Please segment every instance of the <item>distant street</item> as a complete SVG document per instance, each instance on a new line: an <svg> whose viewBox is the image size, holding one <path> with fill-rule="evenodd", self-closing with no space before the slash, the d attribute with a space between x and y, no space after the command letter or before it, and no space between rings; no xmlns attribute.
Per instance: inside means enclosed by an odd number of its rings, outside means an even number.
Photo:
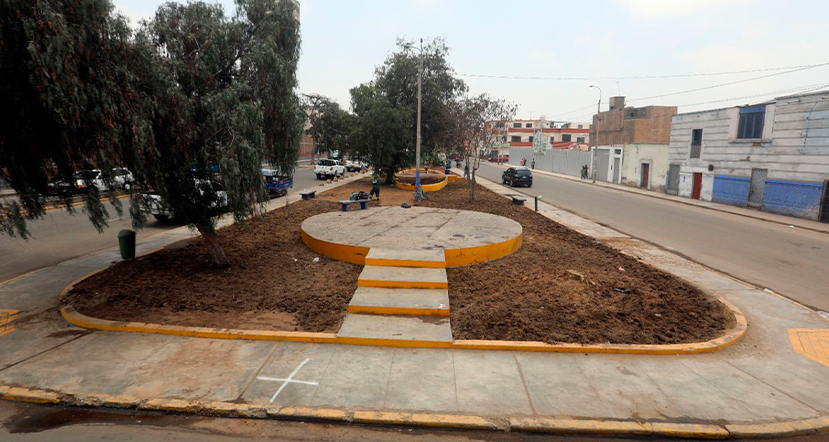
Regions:
<svg viewBox="0 0 829 442"><path fill-rule="evenodd" d="M768 288L812 307L829 311L829 235L712 210L586 184L535 173L533 188L516 188L517 191L533 195L543 195L546 202L627 234L682 254L707 266L764 288ZM500 183L503 168L483 163L477 174Z"/></svg>
<svg viewBox="0 0 829 442"><path fill-rule="evenodd" d="M73 215L62 209L48 211L43 219L29 222L28 226L33 238L26 240L0 235L0 283L25 273L119 245L116 238L119 230L132 228L128 213L128 200L123 198L124 215L119 217L111 206L107 205L110 215L108 221L109 227L99 234L79 206ZM297 192L305 188L314 186L317 182L311 168L300 168L295 172L293 192ZM138 231L138 239L144 238L180 226L172 222L159 223L151 217L148 223L143 229Z"/></svg>

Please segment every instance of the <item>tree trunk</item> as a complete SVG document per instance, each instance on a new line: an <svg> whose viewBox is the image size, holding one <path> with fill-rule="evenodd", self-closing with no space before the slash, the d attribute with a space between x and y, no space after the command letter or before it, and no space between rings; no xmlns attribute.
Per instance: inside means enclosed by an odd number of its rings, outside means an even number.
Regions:
<svg viewBox="0 0 829 442"><path fill-rule="evenodd" d="M196 225L196 226L204 239L209 253L215 265L220 268L230 267L230 264L219 241L218 235L213 228Z"/></svg>
<svg viewBox="0 0 829 442"><path fill-rule="evenodd" d="M470 197L470 201L474 203L475 197L476 177L476 169L472 169L471 172L471 182Z"/></svg>

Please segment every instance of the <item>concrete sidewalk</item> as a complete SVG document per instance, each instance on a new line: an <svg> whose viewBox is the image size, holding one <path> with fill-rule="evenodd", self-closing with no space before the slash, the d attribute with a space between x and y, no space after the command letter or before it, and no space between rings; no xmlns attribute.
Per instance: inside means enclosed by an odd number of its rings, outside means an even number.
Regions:
<svg viewBox="0 0 829 442"><path fill-rule="evenodd" d="M593 185L619 191L623 191L640 195L718 211L775 223L797 227L822 233L829 233L829 224L752 209L713 202L681 197L630 186L600 181L593 182L589 180L583 180L578 177L536 169L533 169L533 173L579 182L589 185ZM494 163L485 164L505 169L516 165L509 164L501 165Z"/></svg>
<svg viewBox="0 0 829 442"><path fill-rule="evenodd" d="M621 434L654 434L693 437L716 437L813 433L829 427L829 324L813 311L778 296L760 291L642 242L543 203L538 208L549 217L685 279L739 307L748 318L749 330L743 341L723 351L706 355L672 356L542 353L348 346L325 344L210 339L83 330L66 324L57 311L59 293L72 281L117 259L115 249L67 262L17 278L0 286L0 309L21 310L12 331L0 337L0 395L8 398L231 415L410 425L417 424L527 431ZM192 235L188 229L176 229L140 242L140 254ZM481 179L479 183L501 194L513 193L508 188Z"/></svg>

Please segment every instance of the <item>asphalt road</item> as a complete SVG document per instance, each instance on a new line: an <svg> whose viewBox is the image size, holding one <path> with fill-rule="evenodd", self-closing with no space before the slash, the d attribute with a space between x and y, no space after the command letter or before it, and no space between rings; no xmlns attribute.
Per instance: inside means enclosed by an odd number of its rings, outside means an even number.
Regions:
<svg viewBox="0 0 829 442"><path fill-rule="evenodd" d="M119 217L114 210L107 205L110 215L108 221L109 227L99 234L79 206L73 215L64 209L49 210L43 219L28 222L28 227L32 237L27 240L0 235L0 283L25 273L56 264L64 261L110 248L118 245L117 234L121 229L133 229L128 214L128 200L123 198L124 215ZM294 187L288 192L298 192L308 187L316 186L317 182L312 170L308 168L300 168L295 172ZM148 224L137 233L139 239L181 226L172 222L159 223L151 217Z"/></svg>
<svg viewBox="0 0 829 442"><path fill-rule="evenodd" d="M515 189L532 196L541 195L551 204L629 235L672 250L707 266L763 288L768 288L811 307L829 311L829 234L794 228L788 226L626 192L594 186L589 184L535 173L533 187ZM476 175L501 183L502 168L483 163Z"/></svg>

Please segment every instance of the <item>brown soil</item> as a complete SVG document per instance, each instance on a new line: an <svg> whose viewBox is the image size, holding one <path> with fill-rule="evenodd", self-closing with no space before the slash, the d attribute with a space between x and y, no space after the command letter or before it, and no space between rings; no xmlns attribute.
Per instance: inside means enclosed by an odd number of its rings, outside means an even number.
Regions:
<svg viewBox="0 0 829 442"><path fill-rule="evenodd" d="M419 205L486 212L511 218L524 226L524 243L519 251L503 259L478 265L448 270L452 329L456 339L524 340L549 342L666 344L703 341L719 336L734 320L723 306L694 287L592 239L572 231L524 207L515 206L503 198L478 186L475 202L468 202L469 188L464 182L450 182L444 190L428 193L429 199ZM122 262L76 285L65 300L84 314L105 319L186 325L278 330L337 331L346 313L348 303L356 287L360 267L320 257L319 263L311 262L317 256L301 242L299 229L302 219L340 208L334 201L348 198L351 192L371 189L370 178L366 178L320 194L318 199L298 202L245 225L234 225L220 230L220 237L233 267L221 271L211 266L204 246L199 238L129 262ZM413 193L381 184L381 199L369 206L413 204Z"/></svg>
<svg viewBox="0 0 829 442"><path fill-rule="evenodd" d="M450 182L444 190L432 193L422 205L484 212L511 218L524 227L524 243L518 251L497 261L448 270L452 332L456 339L522 340L547 342L668 344L705 341L720 336L733 322L733 317L723 305L680 279L654 268L597 241L558 224L525 207L513 205L506 199L478 186L475 201L469 202L469 189L466 183Z"/></svg>
<svg viewBox="0 0 829 442"><path fill-rule="evenodd" d="M235 224L220 230L220 240L232 265L229 269L218 269L211 265L206 249L201 239L195 239L137 259L132 262L122 262L77 284L64 300L83 314L104 319L195 326L208 326L249 329L294 330L321 332L336 332L341 325L361 268L354 265L321 257L316 264L312 261L319 256L304 245L299 234L302 220L317 214L338 210L338 205L328 201L310 200L296 203L270 213L263 218L243 225Z"/></svg>

